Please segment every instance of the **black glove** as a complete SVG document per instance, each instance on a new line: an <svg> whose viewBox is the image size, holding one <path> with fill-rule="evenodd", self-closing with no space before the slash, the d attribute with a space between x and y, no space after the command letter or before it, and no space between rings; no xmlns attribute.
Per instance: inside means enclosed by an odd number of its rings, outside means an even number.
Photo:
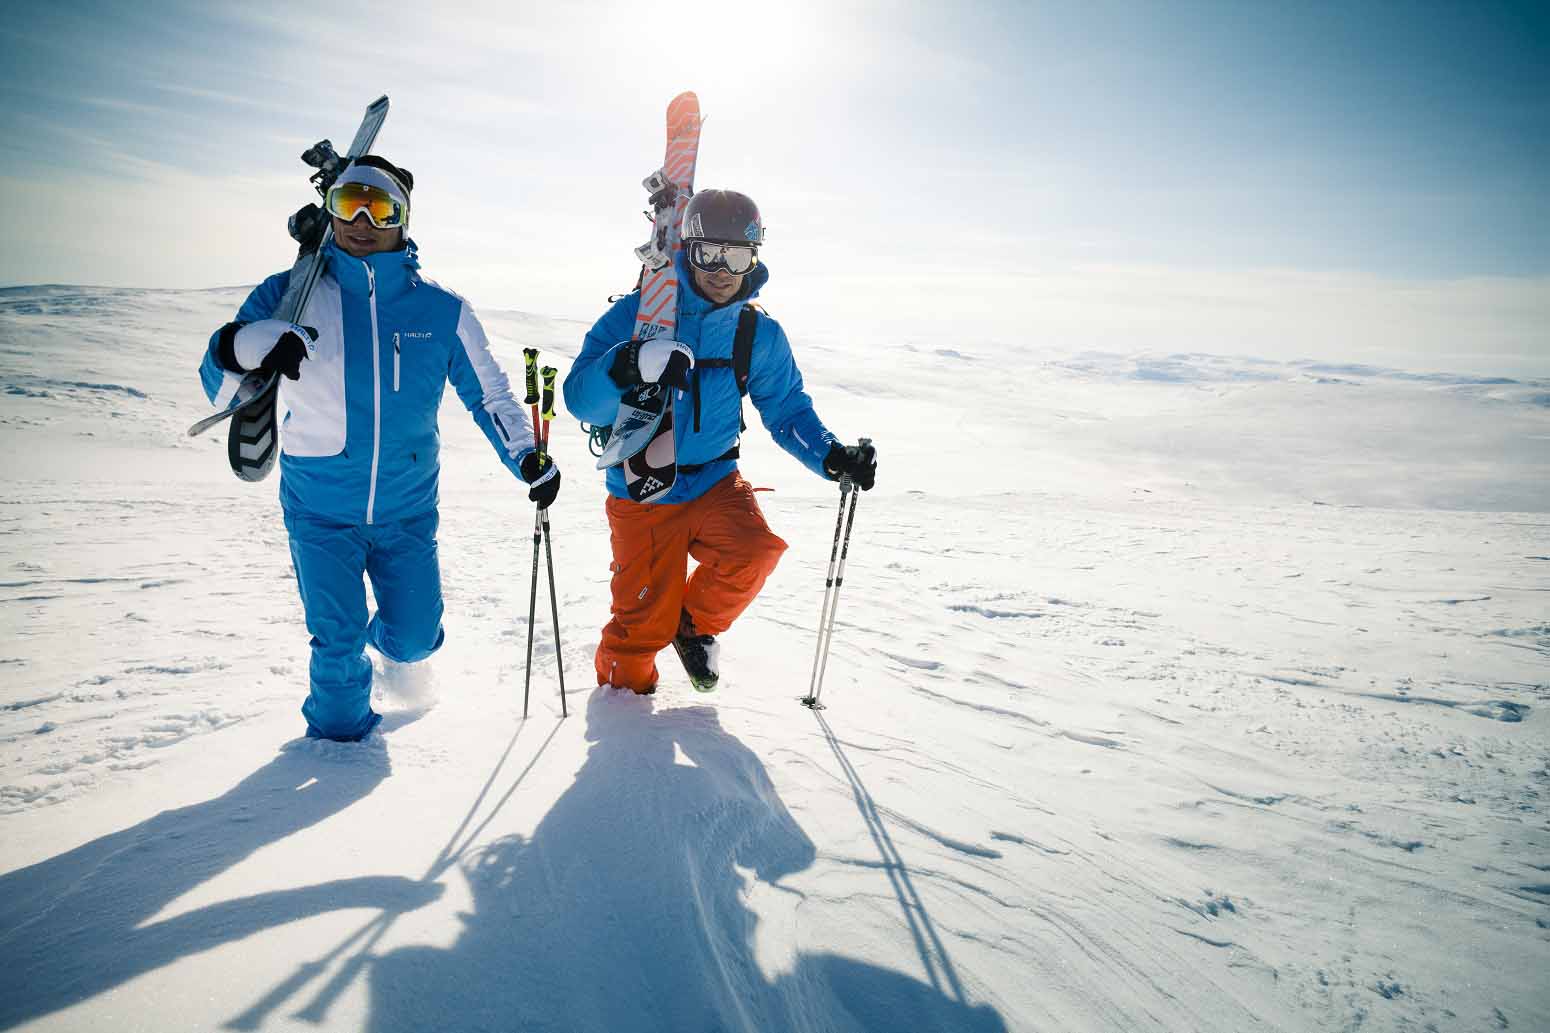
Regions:
<svg viewBox="0 0 1550 1033"><path fill-rule="evenodd" d="M534 450L528 452L520 462L520 471L522 478L530 485L529 500L535 502L540 510L546 509L553 503L560 489L561 478L559 469L550 456Z"/></svg>
<svg viewBox="0 0 1550 1033"><path fill-rule="evenodd" d="M860 490L869 490L874 486L877 464L875 448L868 442L860 445L843 446L837 441L832 444L823 464L825 472L836 481L847 474Z"/></svg>
<svg viewBox="0 0 1550 1033"><path fill-rule="evenodd" d="M634 340L622 343L618 348L609 369L610 377L623 389L646 383L658 383L666 387L689 389L688 373L694 367L694 355L688 347L678 342L663 338L655 338L645 342Z"/></svg>

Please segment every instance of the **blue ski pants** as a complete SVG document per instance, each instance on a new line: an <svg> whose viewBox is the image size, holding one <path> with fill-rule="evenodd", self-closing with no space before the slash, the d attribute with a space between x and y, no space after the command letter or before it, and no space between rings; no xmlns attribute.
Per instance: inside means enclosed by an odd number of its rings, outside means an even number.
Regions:
<svg viewBox="0 0 1550 1033"><path fill-rule="evenodd" d="M373 669L363 650L367 642L390 660L407 663L425 659L441 646L443 606L436 540L439 515L435 510L407 520L371 525L342 525L287 511L285 518L292 558L311 641L310 692L302 708L309 736L343 740L362 739L381 720L369 705ZM365 578L370 580L378 611L368 619Z"/></svg>

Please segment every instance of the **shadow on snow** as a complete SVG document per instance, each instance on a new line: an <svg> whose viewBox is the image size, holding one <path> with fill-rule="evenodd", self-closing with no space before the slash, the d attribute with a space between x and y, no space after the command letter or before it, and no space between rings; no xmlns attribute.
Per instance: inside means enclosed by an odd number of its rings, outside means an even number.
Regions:
<svg viewBox="0 0 1550 1033"><path fill-rule="evenodd" d="M786 809L758 757L721 728L715 709L688 706L654 713L651 702L598 689L587 706L588 758L573 782L528 838L513 834L473 846L553 741L558 723L501 796L487 803L521 728L430 869L421 878L359 877L226 901L144 926L164 906L269 844L324 820L368 795L390 771L382 742L333 750L300 740L218 799L164 813L37 865L0 876L0 1030L63 1009L189 955L307 916L343 908L377 908L379 914L321 958L305 962L226 1026L255 1031L313 981L333 972L292 1017L323 1027L332 1006L360 974L369 980L368 1030L379 1033L433 1029L609 1031L924 1031L1001 1033L1006 1026L992 1007L967 1003L951 963L865 789L824 726L884 864L930 982L832 953L800 953L771 980L755 958L756 915L744 902L751 890L791 894L796 911L804 898L782 880L813 865L816 848ZM453 946L374 951L399 915L440 897L440 880L453 865L465 872L475 904Z"/></svg>
<svg viewBox="0 0 1550 1033"><path fill-rule="evenodd" d="M274 759L218 798L161 813L133 827L108 835L50 859L0 876L0 1030L76 1004L187 955L243 939L262 930L320 913L346 908L379 908L394 912L415 908L439 897L441 886L395 876L368 876L258 894L224 902L144 925L167 905L266 846L318 823L366 797L390 772L390 764L380 738L359 747L299 740L286 744Z"/></svg>
<svg viewBox="0 0 1550 1033"><path fill-rule="evenodd" d="M991 1008L966 1004L952 979L954 997L900 973L829 954L800 954L784 975L767 980L754 954L756 915L744 902L754 880L801 900L782 880L812 865L816 848L790 815L757 756L722 728L714 708L691 706L653 713L652 702L598 689L586 709L589 756L572 784L528 837L500 837L469 856L463 865L475 902L459 938L450 948L407 947L390 952L371 963L369 1031L381 1033L455 1027L464 1030L664 1031L780 1030L1001 1032L1006 1027Z"/></svg>

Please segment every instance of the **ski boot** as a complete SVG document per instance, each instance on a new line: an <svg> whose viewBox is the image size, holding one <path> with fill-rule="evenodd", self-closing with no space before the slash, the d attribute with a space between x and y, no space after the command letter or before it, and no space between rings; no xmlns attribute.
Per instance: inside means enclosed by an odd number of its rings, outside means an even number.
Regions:
<svg viewBox="0 0 1550 1033"><path fill-rule="evenodd" d="M681 617L679 629L673 640L673 645L695 690L701 692L710 692L716 689L719 679L719 645L714 636L696 634L689 616L685 612Z"/></svg>

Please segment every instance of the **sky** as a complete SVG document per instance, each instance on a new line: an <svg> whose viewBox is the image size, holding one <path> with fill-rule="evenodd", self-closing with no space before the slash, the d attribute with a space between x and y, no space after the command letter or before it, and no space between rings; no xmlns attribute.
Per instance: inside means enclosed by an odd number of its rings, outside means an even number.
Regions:
<svg viewBox="0 0 1550 1033"><path fill-rule="evenodd" d="M640 180L661 162L663 109L676 92L694 88L706 115L697 184L741 189L759 201L768 228L769 306L790 331L871 348L898 341L1029 342L1064 348L1229 352L1550 372L1550 5L1492 3L781 3L369 4L344 1L325 5L33 4L0 26L0 228L10 245L0 259L0 286L52 282L183 288L252 283L292 261L284 217L312 197L298 153L324 135L344 145L370 100L387 92L393 107L376 149L416 174L412 228L427 274L482 307L591 319L635 278L631 249L646 238Z"/></svg>

